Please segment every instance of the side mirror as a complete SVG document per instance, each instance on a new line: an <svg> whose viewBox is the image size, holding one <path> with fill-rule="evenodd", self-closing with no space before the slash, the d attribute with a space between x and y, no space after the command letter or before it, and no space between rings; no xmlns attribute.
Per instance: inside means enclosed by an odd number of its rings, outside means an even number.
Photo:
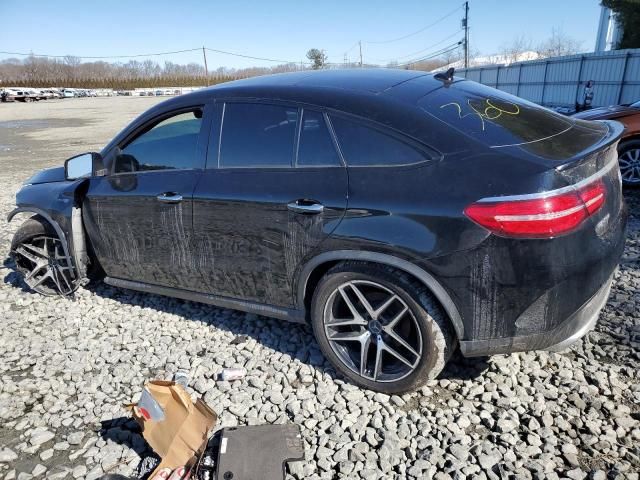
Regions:
<svg viewBox="0 0 640 480"><path fill-rule="evenodd" d="M65 169L65 179L70 180L74 180L82 178L88 178L92 176L97 176L104 175L104 169L102 157L98 152L90 152L75 156L66 160L64 165Z"/></svg>

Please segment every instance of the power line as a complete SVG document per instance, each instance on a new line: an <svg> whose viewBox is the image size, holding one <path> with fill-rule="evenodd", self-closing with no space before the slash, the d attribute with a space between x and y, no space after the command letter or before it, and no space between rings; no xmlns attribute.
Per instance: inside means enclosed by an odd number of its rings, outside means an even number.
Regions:
<svg viewBox="0 0 640 480"><path fill-rule="evenodd" d="M127 55L95 56L71 55L62 55L40 54L17 52L0 51L0 54L9 55L28 56L54 58L76 57L82 59L108 59L133 58L157 56L161 56L189 52L202 51L203 46L198 48L174 51ZM297 61L293 61L267 58L247 55L216 49L208 48L204 47L205 49L216 53L238 57L246 58L256 60L284 63L298 63Z"/></svg>
<svg viewBox="0 0 640 480"><path fill-rule="evenodd" d="M461 7L459 6L442 17L430 24L418 30L403 36L392 39L381 41L366 41L363 43L374 44L379 44L390 43L402 40L418 34L432 27L451 16L460 10Z"/></svg>
<svg viewBox="0 0 640 480"><path fill-rule="evenodd" d="M193 48L195 49L190 49L166 52L162 52L143 54L126 55L104 56L89 56L67 55L33 54L35 53L14 52L0 51L0 54L24 56L44 57L53 58L59 58L74 57L86 59L107 59L128 58L143 57L167 55L181 53L191 52L200 50L200 48Z"/></svg>
<svg viewBox="0 0 640 480"><path fill-rule="evenodd" d="M356 41L351 47L344 52L346 54L350 52L354 48L359 45L360 42L358 41Z"/></svg>
<svg viewBox="0 0 640 480"><path fill-rule="evenodd" d="M434 47L438 46L444 43L454 37L460 34L461 29L444 38L440 41L420 50L407 55L399 56L387 60L371 59L383 63L388 63L390 62L412 57L430 50Z"/></svg>
<svg viewBox="0 0 640 480"><path fill-rule="evenodd" d="M222 54L251 59L258 60L274 62L285 63L300 63L311 64L311 62L301 62L286 60L266 58L262 57L258 57L241 54L216 49L206 48L206 50Z"/></svg>
<svg viewBox="0 0 640 480"><path fill-rule="evenodd" d="M433 58L453 51L459 48L459 47L463 42L462 40L446 47L429 55L416 59L397 65L398 66L404 66L413 64Z"/></svg>

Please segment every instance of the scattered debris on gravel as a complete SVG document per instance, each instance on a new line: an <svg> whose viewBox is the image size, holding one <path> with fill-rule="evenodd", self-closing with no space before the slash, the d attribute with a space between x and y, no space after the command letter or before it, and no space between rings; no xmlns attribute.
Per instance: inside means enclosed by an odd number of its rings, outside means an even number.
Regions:
<svg viewBox="0 0 640 480"><path fill-rule="evenodd" d="M301 426L307 459L290 465L289 479L351 478L518 479L639 479L640 464L640 190L625 192L631 214L626 250L607 305L594 332L563 353L536 352L474 359L455 358L439 378L412 394L395 397L363 390L342 381L322 356L308 327L190 302L116 289L97 282L79 290L76 301L32 294L25 289L6 254L19 220L0 230L0 253L4 260L0 288L0 478L24 480L32 478L99 478L104 472L131 475L147 448L135 422L129 419L122 405L138 397L146 378L169 378L180 369L191 374L190 393L203 398L220 416L218 426L293 422ZM22 105L0 104L0 215L7 216L20 183L40 167L61 165L65 157L106 143L121 126L124 111L130 117L152 105L146 98L97 98ZM232 382L218 380L223 368L245 367L247 376ZM18 108L23 126L7 126Z"/></svg>

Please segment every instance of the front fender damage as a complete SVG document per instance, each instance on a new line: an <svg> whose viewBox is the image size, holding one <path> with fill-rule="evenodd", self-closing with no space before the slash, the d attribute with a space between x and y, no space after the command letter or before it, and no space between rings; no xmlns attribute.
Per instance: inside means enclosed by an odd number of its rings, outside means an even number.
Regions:
<svg viewBox="0 0 640 480"><path fill-rule="evenodd" d="M78 287L88 282L87 274L90 263L85 232L82 219L82 201L88 186L88 179L81 179L73 182L62 182L38 184L27 184L18 192L16 200L17 207L8 214L6 222L10 222L20 213L38 215L52 227L59 239L62 247L64 259L59 259L67 265L72 282L71 288L61 288L59 294L72 297Z"/></svg>

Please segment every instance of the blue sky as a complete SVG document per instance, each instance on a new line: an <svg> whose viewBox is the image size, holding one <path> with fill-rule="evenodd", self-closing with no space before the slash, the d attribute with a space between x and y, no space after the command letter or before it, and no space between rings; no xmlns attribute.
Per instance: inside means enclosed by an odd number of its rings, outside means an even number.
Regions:
<svg viewBox="0 0 640 480"><path fill-rule="evenodd" d="M355 62L358 52L356 41L362 40L364 62L379 63L398 58L402 61L412 60L462 39L462 33L456 35L462 15L461 1L427 0L338 0L206 1L180 0L88 2L84 0L67 0L53 4L48 1L1 0L4 13L28 10L39 14L12 16L12 20L3 22L0 31L0 50L78 56L126 55L187 49L205 46L256 56L297 61L304 60L305 52L312 47L325 49L331 62L342 62L346 51ZM535 44L548 37L553 27L561 28L565 33L581 42L585 51L593 51L600 9L599 0L470 0L471 47L483 54L497 53L502 45L523 34ZM238 58L207 52L210 71L221 66L231 67L266 66L273 63ZM161 62L167 60L182 63L203 61L201 51L153 58ZM374 43L404 36L431 24L459 6L459 10L444 20L416 35L394 42ZM0 53L0 59L10 57Z"/></svg>

